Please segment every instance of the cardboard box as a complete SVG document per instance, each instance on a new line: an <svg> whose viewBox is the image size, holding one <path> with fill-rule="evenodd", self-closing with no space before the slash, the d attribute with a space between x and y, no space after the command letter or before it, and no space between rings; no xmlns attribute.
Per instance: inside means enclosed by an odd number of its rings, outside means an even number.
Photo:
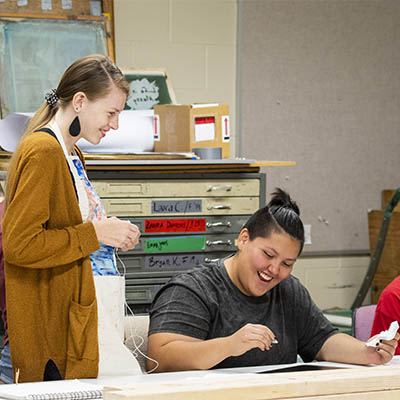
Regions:
<svg viewBox="0 0 400 400"><path fill-rule="evenodd" d="M37 14L60 15L79 16L81 15L90 16L90 0L72 0L68 2L61 0L53 0L42 3L42 0L27 0L23 3L19 3L14 0L5 0L4 2L0 2L0 13L8 13L13 14L17 13L22 15L27 14ZM22 4L24 5L17 5Z"/></svg>
<svg viewBox="0 0 400 400"><path fill-rule="evenodd" d="M230 158L230 152L229 108L227 104L205 104L175 105L154 105L154 150L157 152L191 152L195 148L222 148L222 158Z"/></svg>

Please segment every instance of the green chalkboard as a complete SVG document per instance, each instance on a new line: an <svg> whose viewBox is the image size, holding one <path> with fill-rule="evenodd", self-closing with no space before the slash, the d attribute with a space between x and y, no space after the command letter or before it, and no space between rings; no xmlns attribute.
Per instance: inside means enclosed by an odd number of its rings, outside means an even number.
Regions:
<svg viewBox="0 0 400 400"><path fill-rule="evenodd" d="M50 89L56 87L65 69L75 60L86 55L96 53L108 55L103 21L47 19L31 19L27 18L18 20L6 19L0 19L0 110L2 119L11 112L33 112L44 102L44 94Z"/></svg>
<svg viewBox="0 0 400 400"><path fill-rule="evenodd" d="M165 69L156 68L154 69L130 70L123 70L124 74L130 83L130 94L126 104L125 109L130 110L152 110L156 104L175 104L176 101L172 86Z"/></svg>

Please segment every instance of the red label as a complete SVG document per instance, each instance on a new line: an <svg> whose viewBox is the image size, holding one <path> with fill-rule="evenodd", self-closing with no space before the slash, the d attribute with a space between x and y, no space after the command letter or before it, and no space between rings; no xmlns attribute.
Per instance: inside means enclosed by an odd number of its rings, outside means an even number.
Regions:
<svg viewBox="0 0 400 400"><path fill-rule="evenodd" d="M154 117L154 131L156 135L158 134L157 119L157 117Z"/></svg>
<svg viewBox="0 0 400 400"><path fill-rule="evenodd" d="M195 124L204 124L215 123L215 117L211 116L209 117L199 117L195 118Z"/></svg>
<svg viewBox="0 0 400 400"><path fill-rule="evenodd" d="M145 219L145 232L153 233L158 232L206 232L206 218L200 218L198 219Z"/></svg>
<svg viewBox="0 0 400 400"><path fill-rule="evenodd" d="M223 136L227 137L229 136L228 125L228 119L226 118L224 119L225 127L225 135Z"/></svg>

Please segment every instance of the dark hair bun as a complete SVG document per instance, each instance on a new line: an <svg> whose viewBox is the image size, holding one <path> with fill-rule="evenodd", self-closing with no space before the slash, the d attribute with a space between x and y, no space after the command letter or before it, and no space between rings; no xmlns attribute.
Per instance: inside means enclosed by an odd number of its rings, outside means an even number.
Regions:
<svg viewBox="0 0 400 400"><path fill-rule="evenodd" d="M296 203L296 202L291 199L288 193L279 188L276 188L274 192L272 193L272 197L269 203L268 202L268 206L271 210L272 214L274 214L274 213L277 209L282 208L288 209L293 211L299 216L300 216L300 212L299 208Z"/></svg>

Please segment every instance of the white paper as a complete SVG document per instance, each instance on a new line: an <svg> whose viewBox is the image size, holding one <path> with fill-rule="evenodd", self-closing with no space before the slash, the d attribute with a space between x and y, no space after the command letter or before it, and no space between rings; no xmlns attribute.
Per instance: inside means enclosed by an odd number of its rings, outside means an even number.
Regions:
<svg viewBox="0 0 400 400"><path fill-rule="evenodd" d="M41 2L41 6L42 10L52 10L52 0L42 0Z"/></svg>
<svg viewBox="0 0 400 400"><path fill-rule="evenodd" d="M72 0L62 0L62 8L65 9L72 9Z"/></svg>
<svg viewBox="0 0 400 400"><path fill-rule="evenodd" d="M201 108L214 107L218 107L219 104L217 103L196 103L191 105L193 109L194 108Z"/></svg>
<svg viewBox="0 0 400 400"><path fill-rule="evenodd" d="M375 347L380 344L380 340L392 340L395 336L399 328L399 325L397 321L393 321L390 326L389 329L381 332L377 335L370 339L365 343L366 346L371 347Z"/></svg>
<svg viewBox="0 0 400 400"><path fill-rule="evenodd" d="M215 136L215 123L202 123L200 124L195 124L195 140L196 142L214 140Z"/></svg>
<svg viewBox="0 0 400 400"><path fill-rule="evenodd" d="M80 381L76 379L70 380L51 381L15 384L1 385L0 390L0 399L26 399L33 398L29 396L39 395L38 396L51 393L63 394L67 393L74 394L72 393L82 392L82 395L86 390L87 396L94 391L101 391L102 387L98 385ZM91 397L95 399L100 397Z"/></svg>
<svg viewBox="0 0 400 400"><path fill-rule="evenodd" d="M145 152L152 152L154 148L154 110L126 110L121 112L119 119L119 128L116 130L110 130L97 146L88 142L84 139L80 139L77 144L84 152L93 153L121 153L125 154ZM5 119L0 120L0 146L6 151L14 153L22 135L26 128L33 113L13 113L8 115Z"/></svg>
<svg viewBox="0 0 400 400"><path fill-rule="evenodd" d="M21 137L25 130L30 120L34 113L13 113L6 116L5 119L0 120L0 145L3 150L10 152L14 152L16 149Z"/></svg>
<svg viewBox="0 0 400 400"><path fill-rule="evenodd" d="M97 146L92 144L81 138L76 144L82 151L90 153L119 153L128 154L132 153L152 151L154 147L154 110L123 110L119 117L119 128L116 130L110 130Z"/></svg>
<svg viewBox="0 0 400 400"><path fill-rule="evenodd" d="M101 16L102 13L101 2L100 0L91 0L90 3L90 14L94 16ZM71 7L72 9L72 5L71 3Z"/></svg>
<svg viewBox="0 0 400 400"><path fill-rule="evenodd" d="M311 235L311 225L309 224L304 224L304 244L306 245L310 245L312 244Z"/></svg>

